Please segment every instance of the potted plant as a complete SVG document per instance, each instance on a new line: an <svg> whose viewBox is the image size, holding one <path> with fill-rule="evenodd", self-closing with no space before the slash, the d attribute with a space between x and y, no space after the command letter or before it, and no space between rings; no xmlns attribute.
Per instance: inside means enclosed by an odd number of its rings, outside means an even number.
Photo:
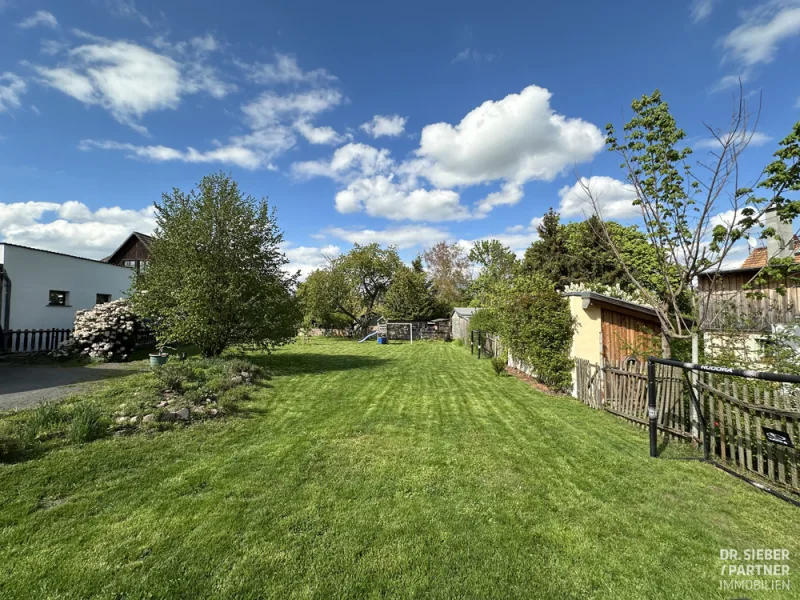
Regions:
<svg viewBox="0 0 800 600"><path fill-rule="evenodd" d="M170 347L163 345L157 348L158 352L156 353L152 353L149 355L150 363L150 367L153 368L164 365L166 363L169 356L166 352L167 349L173 350L175 349Z"/></svg>

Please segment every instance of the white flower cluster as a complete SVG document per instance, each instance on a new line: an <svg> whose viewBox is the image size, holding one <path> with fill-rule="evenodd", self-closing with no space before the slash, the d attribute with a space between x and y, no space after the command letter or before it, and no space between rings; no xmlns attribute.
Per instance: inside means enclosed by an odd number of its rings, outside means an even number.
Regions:
<svg viewBox="0 0 800 600"><path fill-rule="evenodd" d="M136 344L137 326L136 319L126 299L122 299L98 305L91 309L76 311L73 336L59 351L83 356L108 362L123 361L128 359Z"/></svg>
<svg viewBox="0 0 800 600"><path fill-rule="evenodd" d="M612 286L600 284L570 283L565 288L565 293L574 292L585 292L585 291L598 293L629 302L645 306L649 306L649 304L642 294L638 290L630 291L623 290L618 282Z"/></svg>

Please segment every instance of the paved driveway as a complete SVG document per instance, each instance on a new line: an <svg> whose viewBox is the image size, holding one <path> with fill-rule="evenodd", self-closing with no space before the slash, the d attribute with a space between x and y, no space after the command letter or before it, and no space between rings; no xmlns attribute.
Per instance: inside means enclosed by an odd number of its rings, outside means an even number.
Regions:
<svg viewBox="0 0 800 600"><path fill-rule="evenodd" d="M32 407L45 402L60 400L90 388L93 384L110 378L133 374L147 368L128 364L111 364L92 366L67 367L5 363L0 363L0 411Z"/></svg>

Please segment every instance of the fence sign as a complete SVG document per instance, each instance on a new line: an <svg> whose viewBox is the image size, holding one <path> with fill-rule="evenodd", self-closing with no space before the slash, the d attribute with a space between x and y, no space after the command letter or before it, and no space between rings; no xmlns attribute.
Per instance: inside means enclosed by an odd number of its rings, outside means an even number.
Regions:
<svg viewBox="0 0 800 600"><path fill-rule="evenodd" d="M777 430L765 427L761 427L764 433L767 441L792 448L794 448L791 438L787 433Z"/></svg>

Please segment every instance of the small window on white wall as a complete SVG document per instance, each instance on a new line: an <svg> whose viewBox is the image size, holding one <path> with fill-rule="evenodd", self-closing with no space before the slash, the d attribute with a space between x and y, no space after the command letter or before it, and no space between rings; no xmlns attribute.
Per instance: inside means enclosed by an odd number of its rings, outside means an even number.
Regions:
<svg viewBox="0 0 800 600"><path fill-rule="evenodd" d="M109 294L96 294L96 304L101 304L106 303L111 301L111 295Z"/></svg>
<svg viewBox="0 0 800 600"><path fill-rule="evenodd" d="M68 306L68 300L69 292L65 291L51 290L49 292L49 306Z"/></svg>

